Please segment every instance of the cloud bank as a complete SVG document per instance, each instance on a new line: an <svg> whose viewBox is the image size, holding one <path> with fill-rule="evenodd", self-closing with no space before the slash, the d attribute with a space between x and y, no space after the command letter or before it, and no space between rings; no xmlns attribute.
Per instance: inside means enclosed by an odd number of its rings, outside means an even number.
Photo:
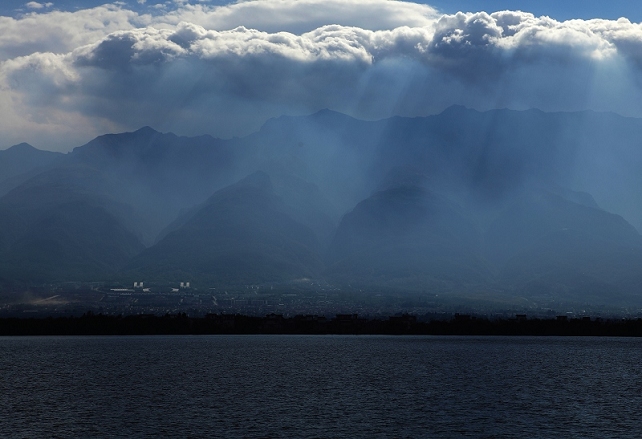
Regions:
<svg viewBox="0 0 642 439"><path fill-rule="evenodd" d="M254 0L221 7L184 4L156 15L141 15L114 5L68 13L56 12L30 13L19 19L0 17L0 27L7 30L0 37L0 108L6 116L0 125L8 144L25 140L65 150L101 132L134 129L144 125L185 134L209 134L225 137L246 134L260 126L267 118L284 114L305 114L327 107L363 118L382 118L394 115L421 116L438 112L455 103L481 109L504 107L522 109L534 107L549 111L604 110L642 117L642 26L625 20L572 20L563 22L518 11L462 13L441 16L428 6L389 0L322 1L316 0Z"/></svg>

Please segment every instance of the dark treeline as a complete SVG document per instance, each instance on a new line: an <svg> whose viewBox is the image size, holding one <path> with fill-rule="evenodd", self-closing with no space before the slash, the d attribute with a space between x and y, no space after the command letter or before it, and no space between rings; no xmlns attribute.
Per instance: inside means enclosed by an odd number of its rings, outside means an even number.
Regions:
<svg viewBox="0 0 642 439"><path fill-rule="evenodd" d="M151 315L111 316L87 313L80 317L18 318L0 318L0 335L150 335L193 334L326 334L453 335L520 335L543 336L642 336L642 319L569 319L562 317L551 319L527 319L523 317L504 319L492 319L458 315L448 320L418 321L415 316L407 315L390 317L386 320L360 318L355 314L338 315L333 319L317 316L297 316L289 318L273 314L263 317L255 317L240 315L211 314L201 318L189 317L185 314L159 316Z"/></svg>

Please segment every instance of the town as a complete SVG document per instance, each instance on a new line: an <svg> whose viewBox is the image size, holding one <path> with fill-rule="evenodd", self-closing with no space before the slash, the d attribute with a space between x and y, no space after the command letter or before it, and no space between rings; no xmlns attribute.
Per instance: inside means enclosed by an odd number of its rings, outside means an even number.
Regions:
<svg viewBox="0 0 642 439"><path fill-rule="evenodd" d="M0 318L61 317L78 317L88 312L108 316L154 315L159 316L184 314L192 319L217 314L242 315L254 317L281 315L288 319L297 316L319 316L329 319L339 315L356 315L368 319L382 319L405 314L415 316L421 321L448 320L457 315L473 315L481 318L504 319L525 315L531 318L549 319L563 315L569 318L642 318L642 308L610 307L573 303L518 301L509 301L489 295L485 300L430 292L412 293L342 290L334 286L315 282L273 285L248 285L223 288L195 287L188 281L165 285L135 281L128 286L105 283L70 282L0 293Z"/></svg>

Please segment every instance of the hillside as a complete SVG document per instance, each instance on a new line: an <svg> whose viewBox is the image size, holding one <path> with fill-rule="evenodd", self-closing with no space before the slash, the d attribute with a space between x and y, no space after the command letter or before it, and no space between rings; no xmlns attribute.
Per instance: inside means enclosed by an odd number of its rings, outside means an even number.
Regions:
<svg viewBox="0 0 642 439"><path fill-rule="evenodd" d="M270 178L265 173L257 172L234 184L216 192L187 220L153 246L147 249L128 264L127 272L144 279L183 279L216 285L252 284L270 282L284 282L305 278L316 278L322 270L318 241L311 229L293 219L288 213L289 209L273 191Z"/></svg>
<svg viewBox="0 0 642 439"><path fill-rule="evenodd" d="M641 151L642 120L595 112L554 113L504 110L481 112L454 106L437 115L413 118L396 117L366 122L327 109L308 116L284 116L269 120L260 130L244 138L183 137L146 127L133 132L101 136L65 155L44 153L22 144L0 153L0 277L6 282L55 282L76 279L164 282L191 281L205 288L227 285L284 284L306 278L346 290L453 293L472 297L493 294L539 300L639 303L642 279L638 273L642 255L642 196Z"/></svg>

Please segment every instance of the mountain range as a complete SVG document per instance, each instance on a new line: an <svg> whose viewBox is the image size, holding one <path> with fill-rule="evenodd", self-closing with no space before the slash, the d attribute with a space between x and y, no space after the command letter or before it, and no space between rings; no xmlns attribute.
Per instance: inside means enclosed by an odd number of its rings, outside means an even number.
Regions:
<svg viewBox="0 0 642 439"><path fill-rule="evenodd" d="M455 106L435 116L362 121L327 109L308 116L284 116L267 121L260 130L244 138L182 137L145 127L135 132L103 135L65 154L42 151L24 143L0 152L0 284L3 288L73 281L171 283L185 280L204 287L320 282L345 290L386 291L479 297L496 296L525 298L530 301L555 300L589 303L642 303L642 191L642 120L595 112L553 113L505 110L477 111Z"/></svg>

